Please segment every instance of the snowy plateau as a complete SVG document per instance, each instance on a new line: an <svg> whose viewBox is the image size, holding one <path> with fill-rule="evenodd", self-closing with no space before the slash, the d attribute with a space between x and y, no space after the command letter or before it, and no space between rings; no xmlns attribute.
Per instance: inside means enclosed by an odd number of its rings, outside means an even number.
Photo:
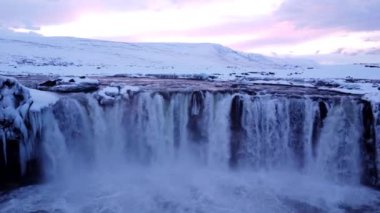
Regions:
<svg viewBox="0 0 380 213"><path fill-rule="evenodd" d="M64 37L43 37L39 35L3 32L0 36L0 212L195 212L199 213L288 212L380 212L380 64L323 65L310 61L287 58L276 58L240 52L215 44L153 43L123 43Z"/></svg>
<svg viewBox="0 0 380 213"><path fill-rule="evenodd" d="M326 88L349 93L364 94L369 98L380 102L379 92L380 64L325 65L321 65L311 61L288 58L274 58L240 52L215 44L157 43L123 43L74 38L56 37L42 37L38 35L3 32L0 36L0 74L13 76L20 75L26 76L33 75L39 75L52 77L63 76L83 76L102 77L106 76L135 77L159 77L196 78L205 80L210 79L221 81L231 80L250 84L279 84L311 86Z"/></svg>

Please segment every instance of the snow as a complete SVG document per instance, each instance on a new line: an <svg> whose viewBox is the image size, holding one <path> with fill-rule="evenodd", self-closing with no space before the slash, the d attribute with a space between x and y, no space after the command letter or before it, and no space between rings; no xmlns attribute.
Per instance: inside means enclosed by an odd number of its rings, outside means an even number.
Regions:
<svg viewBox="0 0 380 213"><path fill-rule="evenodd" d="M129 91L136 92L140 90L139 87L127 85L125 84L112 84L109 86L105 87L98 92L99 95L106 96L114 97L119 95L123 95L127 93Z"/></svg>
<svg viewBox="0 0 380 213"><path fill-rule="evenodd" d="M112 105L115 101L116 100L124 96L125 95L129 92L136 92L140 90L138 87L126 85L127 84L113 84L115 83L103 88L96 93L95 96L99 101L101 104L108 105Z"/></svg>
<svg viewBox="0 0 380 213"><path fill-rule="evenodd" d="M90 75L140 74L203 74L241 72L270 70L277 69L283 69L285 65L277 62L273 59L255 54L241 53L217 44L163 43L123 43L60 37L18 36L0 35L0 73L5 74L33 74L56 75L71 75L75 76Z"/></svg>
<svg viewBox="0 0 380 213"><path fill-rule="evenodd" d="M34 110L40 110L43 108L55 103L58 99L57 95L52 93L27 88L18 83L14 78L0 76L0 88L1 86L0 95L0 122L7 121L11 121L17 128L21 129L25 128L22 123L24 119L27 115L29 109ZM21 132L26 135L26 130Z"/></svg>
<svg viewBox="0 0 380 213"><path fill-rule="evenodd" d="M319 79L343 79L347 78L362 79L373 79L380 80L380 68L370 68L360 65L354 65L356 64L349 65L320 65L316 66L311 69L311 67L307 68L300 68L297 70L271 70L275 73L273 77L289 79L294 78L302 78L306 79L310 78Z"/></svg>
<svg viewBox="0 0 380 213"><path fill-rule="evenodd" d="M110 87L106 87L100 91L99 92L100 95L105 96L109 96L113 97L119 94L120 94L120 88L116 87L113 87L109 86Z"/></svg>
<svg viewBox="0 0 380 213"><path fill-rule="evenodd" d="M61 92L71 92L81 85L96 84L96 80L83 80L78 76L112 76L116 75L136 77L153 76L176 76L187 78L195 75L202 76L206 79L211 76L213 80L227 81L228 80L244 82L250 78L249 82L273 84L277 83L289 85L318 86L313 83L318 80L339 84L339 88L332 89L350 93L363 94L366 98L378 102L379 91L376 86L380 80L380 68L363 64L341 65L321 65L309 60L289 58L275 58L254 54L239 52L217 44L197 43L125 43L63 37L44 37L32 34L0 33L0 75L31 75L60 76L62 80L62 85L49 90ZM355 79L368 80L364 82L350 84L341 82L348 79ZM75 77L75 84L69 81ZM331 89L326 86L322 89Z"/></svg>
<svg viewBox="0 0 380 213"><path fill-rule="evenodd" d="M105 87L99 91L98 90L98 94L105 97L105 96L114 97L125 94L129 91L135 92L139 91L139 88L134 86L131 86L123 84L117 85L119 84L112 84L109 86Z"/></svg>
<svg viewBox="0 0 380 213"><path fill-rule="evenodd" d="M374 85L377 85L375 84L367 83L363 83L349 84L345 83L347 84L343 84L340 88L332 89L333 90L348 93L355 94L359 94L364 95L363 98L363 99L376 103L380 103L380 87Z"/></svg>
<svg viewBox="0 0 380 213"><path fill-rule="evenodd" d="M221 74L220 78L227 80L232 80L236 77L230 74L235 73L239 75L246 72L251 77L259 77L266 73L273 72L273 77L280 78L345 78L349 76L360 79L380 79L380 68L370 68L360 64L352 65L319 65L314 62L301 59L277 58L266 57L261 55L238 52L223 46L215 44L167 43L124 43L61 37L24 36L3 34L0 37L0 74L33 74L74 76L93 75L139 74L143 75L150 74L173 74L177 75L196 74L206 74L211 75L216 73Z"/></svg>
<svg viewBox="0 0 380 213"><path fill-rule="evenodd" d="M31 109L36 110L40 110L43 108L55 103L58 99L57 95L52 93L33 89L27 88L18 83L16 79L9 77L4 77L0 76L0 83L1 87L0 94L1 98L0 103L0 108L2 108L4 113L9 109L20 111L18 113L23 117L25 117L31 104Z"/></svg>
<svg viewBox="0 0 380 213"><path fill-rule="evenodd" d="M135 92L139 91L139 87L134 86L124 85L121 89L121 93L124 94L128 92L129 91Z"/></svg>
<svg viewBox="0 0 380 213"><path fill-rule="evenodd" d="M297 82L293 82L285 80L254 80L250 82L254 84L264 84L281 85L298 86L310 87L314 87L314 85L310 83L300 82L302 83Z"/></svg>
<svg viewBox="0 0 380 213"><path fill-rule="evenodd" d="M55 93L44 91L33 89L29 89L29 92L31 97L33 101L33 103L30 109L33 111L38 111L46 107L54 104L59 100L59 96Z"/></svg>

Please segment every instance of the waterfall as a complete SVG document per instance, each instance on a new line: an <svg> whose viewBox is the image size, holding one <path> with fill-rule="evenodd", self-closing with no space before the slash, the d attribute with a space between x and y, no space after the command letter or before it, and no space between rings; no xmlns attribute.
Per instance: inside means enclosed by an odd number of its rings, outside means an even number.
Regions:
<svg viewBox="0 0 380 213"><path fill-rule="evenodd" d="M359 184L363 175L361 152L361 146L363 127L361 113L364 104L356 99L338 96L326 98L316 97L289 97L273 95L253 95L234 93L200 91L194 92L146 92L130 93L111 105L103 105L91 95L74 95L63 98L41 116L42 130L43 163L50 176L64 173L66 168L68 173L86 168L108 167L123 164L135 164L151 166L176 165L259 171L278 171L299 172L342 183Z"/></svg>
<svg viewBox="0 0 380 213"><path fill-rule="evenodd" d="M376 212L380 198L380 193L361 185L379 186L379 117L379 106L362 100L357 96L329 94L292 95L273 92L261 93L238 91L153 91L132 90L103 100L100 94L64 94L54 105L40 110L30 110L22 115L23 120L17 128L10 125L4 130L8 132L0 147L0 164L6 168L15 168L26 177L39 178L26 183L43 182L37 185L22 187L0 197L0 209L5 212L224 212L328 212L361 211ZM2 152L6 140L6 157ZM17 147L16 138L22 138Z"/></svg>

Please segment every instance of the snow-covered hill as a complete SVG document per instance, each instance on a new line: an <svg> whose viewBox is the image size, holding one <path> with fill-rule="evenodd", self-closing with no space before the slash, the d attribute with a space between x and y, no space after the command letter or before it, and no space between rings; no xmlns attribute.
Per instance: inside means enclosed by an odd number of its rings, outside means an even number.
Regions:
<svg viewBox="0 0 380 213"><path fill-rule="evenodd" d="M58 37L43 37L35 35L27 35L9 34L7 35L0 35L0 69L1 73L17 74L24 73L70 75L102 75L125 74L201 74L236 72L259 70L280 69L282 65L275 62L269 58L259 55L241 53L220 45L212 44L159 43L124 43L72 38Z"/></svg>
<svg viewBox="0 0 380 213"><path fill-rule="evenodd" d="M321 66L311 61L291 59L273 58L255 54L242 53L217 44L197 43L126 43L62 37L44 37L32 34L13 33L0 31L0 74L43 74L66 75L104 75L127 74L174 74L178 75L185 74L213 74L218 73L222 79L231 79L242 74L246 76L270 76L280 78L343 78L350 77L362 79L380 79L380 69L361 65Z"/></svg>
<svg viewBox="0 0 380 213"><path fill-rule="evenodd" d="M331 81L330 85L339 85L334 88L341 91L365 94L375 94L380 103L379 87L380 75L380 68L376 66L366 66L362 64L350 65L319 65L311 61L293 59L273 58L255 54L242 53L217 44L163 43L126 43L62 37L44 37L32 34L13 33L0 31L0 75L28 75L32 74L70 76L104 76L121 75L144 76L151 74L178 75L191 75L212 76L212 79L225 80L236 80L243 81L249 79L250 82L263 83L287 83L310 83L314 84L316 80Z"/></svg>

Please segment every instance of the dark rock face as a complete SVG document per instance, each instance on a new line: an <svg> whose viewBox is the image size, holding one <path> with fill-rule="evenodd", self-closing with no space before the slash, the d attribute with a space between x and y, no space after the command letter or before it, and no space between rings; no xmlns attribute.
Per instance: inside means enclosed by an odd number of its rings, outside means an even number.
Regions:
<svg viewBox="0 0 380 213"><path fill-rule="evenodd" d="M192 144L191 148L198 157L200 161L205 161L206 155L204 147L207 145L208 137L207 132L205 126L206 126L205 113L205 93L202 91L193 91L190 96L190 101L188 107L188 124L187 122L188 139Z"/></svg>
<svg viewBox="0 0 380 213"><path fill-rule="evenodd" d="M38 85L41 87L52 87L57 85L57 80L48 80L44 82Z"/></svg>
<svg viewBox="0 0 380 213"><path fill-rule="evenodd" d="M363 111L362 109L363 123L364 128L363 130L362 153L364 176L363 174L362 180L363 184L375 186L378 182L377 166L376 164L377 160L376 145L375 124L373 112L372 107L370 102L364 102Z"/></svg>
<svg viewBox="0 0 380 213"><path fill-rule="evenodd" d="M362 146L363 150L362 152L363 160L363 166L367 175L362 178L363 183L370 186L374 186L380 189L380 104L365 102L363 109L363 124L365 128L363 132L363 142Z"/></svg>
<svg viewBox="0 0 380 213"><path fill-rule="evenodd" d="M4 150L0 149L1 153L0 154L0 191L13 189L20 186L32 184L40 182L42 179L42 171L40 159L36 157L27 161L25 171L21 171L22 163L20 160L20 141L8 140L7 143L7 147L5 152L7 153L6 162L4 158L3 154L2 154Z"/></svg>
<svg viewBox="0 0 380 213"><path fill-rule="evenodd" d="M204 131L204 119L203 121L204 115L205 104L204 101L204 93L200 91L196 91L191 94L191 96L190 103L188 113L189 111L189 119L188 124L187 126L190 133L189 137L191 141L198 143L203 143L207 140L207 136L205 132Z"/></svg>
<svg viewBox="0 0 380 213"><path fill-rule="evenodd" d="M244 143L245 135L245 131L242 124L244 104L242 98L238 95L236 95L232 100L231 104L230 115L230 127L231 131L230 146L230 166L234 167L238 164L239 156L240 154L241 156L241 151L242 143Z"/></svg>
<svg viewBox="0 0 380 213"><path fill-rule="evenodd" d="M323 126L323 122L327 116L328 110L325 102L321 101L320 101L318 105L318 111L315 115L313 126L312 140L313 152L314 158L316 155L316 147L318 146L318 142L320 134L320 132Z"/></svg>
<svg viewBox="0 0 380 213"><path fill-rule="evenodd" d="M99 89L99 82L92 80L94 81L86 81L86 79L82 78L70 78L68 79L60 79L48 80L39 84L38 84L37 88L41 90L56 92L65 93L70 93L89 92L93 92Z"/></svg>
<svg viewBox="0 0 380 213"><path fill-rule="evenodd" d="M293 102L290 102L289 110L290 122L290 138L289 145L292 149L295 154L295 157L299 160L295 161L298 162L298 167L303 169L304 165L303 164L305 160L303 159L305 158L303 150L305 145L304 138L303 138L305 134L304 129L304 125L307 125L304 123L306 115L305 104L306 103L295 101L291 101Z"/></svg>
<svg viewBox="0 0 380 213"><path fill-rule="evenodd" d="M20 166L19 155L19 141L9 140L7 142L6 150L3 150L3 147L0 148L1 153L0 154L0 183L2 183L2 187L6 187L8 185L12 185L12 181L13 182L15 183L20 182L21 176ZM2 154L4 153L8 154L5 156Z"/></svg>

